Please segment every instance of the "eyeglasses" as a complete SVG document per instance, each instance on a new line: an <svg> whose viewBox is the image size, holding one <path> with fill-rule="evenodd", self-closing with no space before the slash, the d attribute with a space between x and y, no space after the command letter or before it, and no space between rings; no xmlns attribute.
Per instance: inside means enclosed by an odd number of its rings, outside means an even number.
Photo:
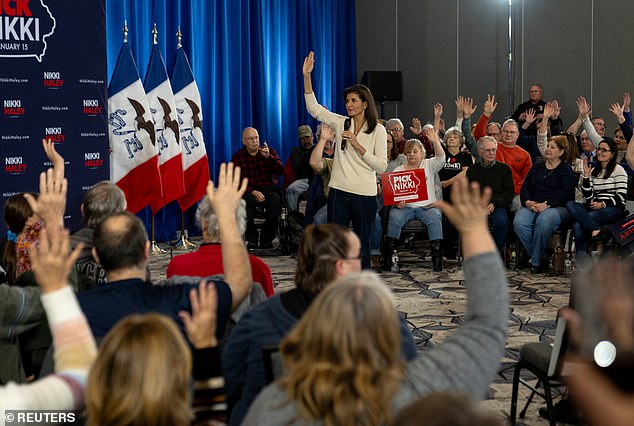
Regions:
<svg viewBox="0 0 634 426"><path fill-rule="evenodd" d="M529 91L529 93L542 93L542 91L540 90L533 90Z"/></svg>
<svg viewBox="0 0 634 426"><path fill-rule="evenodd" d="M598 148L595 150L599 153L604 153L611 152L610 149L602 148Z"/></svg>
<svg viewBox="0 0 634 426"><path fill-rule="evenodd" d="M501 132L505 133L510 134L520 133L518 131L512 130L504 130Z"/></svg>
<svg viewBox="0 0 634 426"><path fill-rule="evenodd" d="M483 152L486 152L493 153L497 151L497 148L490 148L488 149L482 149Z"/></svg>
<svg viewBox="0 0 634 426"><path fill-rule="evenodd" d="M393 132L398 132L403 131L403 128L398 127L396 128L388 129L388 131Z"/></svg>

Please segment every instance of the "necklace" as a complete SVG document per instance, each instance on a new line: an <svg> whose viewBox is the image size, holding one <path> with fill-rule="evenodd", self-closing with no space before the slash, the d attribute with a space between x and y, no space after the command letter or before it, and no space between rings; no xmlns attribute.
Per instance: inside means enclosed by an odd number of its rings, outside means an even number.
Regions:
<svg viewBox="0 0 634 426"><path fill-rule="evenodd" d="M541 178L545 180L548 177L554 173L557 168L559 164L558 164L554 167L551 169L548 168L548 163L545 163L545 173L543 177Z"/></svg>
<svg viewBox="0 0 634 426"><path fill-rule="evenodd" d="M365 118L360 124L359 129L356 129L356 122L355 124L355 128L354 132L355 136L360 132L362 128L365 123Z"/></svg>

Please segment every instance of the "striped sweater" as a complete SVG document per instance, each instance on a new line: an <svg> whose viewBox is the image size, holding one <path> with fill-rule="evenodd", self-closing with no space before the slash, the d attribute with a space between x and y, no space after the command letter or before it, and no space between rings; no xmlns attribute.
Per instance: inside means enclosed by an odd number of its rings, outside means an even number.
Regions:
<svg viewBox="0 0 634 426"><path fill-rule="evenodd" d="M595 201L604 202L606 207L616 207L622 210L625 210L625 202L628 186L628 177L623 167L617 164L610 177L604 178L603 173L598 177L591 176L587 178L582 177L581 184L581 190L586 202Z"/></svg>
<svg viewBox="0 0 634 426"><path fill-rule="evenodd" d="M4 426L5 422L4 410L71 410L83 407L84 401L84 388L89 369L97 353L96 345L87 322L80 309L72 289L68 285L62 289L46 294L42 294L41 298L51 329L55 351L56 374L49 376L30 384L20 384L12 383L0 388L0 426Z"/></svg>

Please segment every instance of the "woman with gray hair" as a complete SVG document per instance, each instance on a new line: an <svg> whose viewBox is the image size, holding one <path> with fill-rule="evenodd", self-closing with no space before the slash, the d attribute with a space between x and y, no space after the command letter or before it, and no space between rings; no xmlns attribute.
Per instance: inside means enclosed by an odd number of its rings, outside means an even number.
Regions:
<svg viewBox="0 0 634 426"><path fill-rule="evenodd" d="M204 197L199 204L196 214L196 220L203 233L203 243L197 251L180 255L173 258L167 268L167 278L174 276L198 276L202 277L219 274L223 274L222 258L220 242L220 232L216 215L207 197ZM268 297L274 294L272 278L270 268L263 260L250 254L250 259L253 281L259 283ZM246 202L242 199L236 212L236 216L239 230L243 236L246 229Z"/></svg>

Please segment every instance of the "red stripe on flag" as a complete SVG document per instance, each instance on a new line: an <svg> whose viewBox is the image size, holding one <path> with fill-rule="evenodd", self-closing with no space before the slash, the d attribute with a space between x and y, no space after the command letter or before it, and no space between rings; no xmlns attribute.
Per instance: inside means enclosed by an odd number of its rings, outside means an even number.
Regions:
<svg viewBox="0 0 634 426"><path fill-rule="evenodd" d="M135 214L149 204L154 200L162 198L161 193L161 180L158 165L158 157L154 156L147 161L137 166L115 184L125 192L127 204L127 210Z"/></svg>
<svg viewBox="0 0 634 426"><path fill-rule="evenodd" d="M178 202L182 211L186 211L190 207L198 201L205 195L207 184L210 178L210 175L207 155L204 156L184 171L185 191L185 195L180 198Z"/></svg>
<svg viewBox="0 0 634 426"><path fill-rule="evenodd" d="M160 200L154 200L151 203L151 208L153 215L164 206L184 195L185 192L184 177L182 166L182 155L178 154L160 166L161 179L163 186L163 198Z"/></svg>

